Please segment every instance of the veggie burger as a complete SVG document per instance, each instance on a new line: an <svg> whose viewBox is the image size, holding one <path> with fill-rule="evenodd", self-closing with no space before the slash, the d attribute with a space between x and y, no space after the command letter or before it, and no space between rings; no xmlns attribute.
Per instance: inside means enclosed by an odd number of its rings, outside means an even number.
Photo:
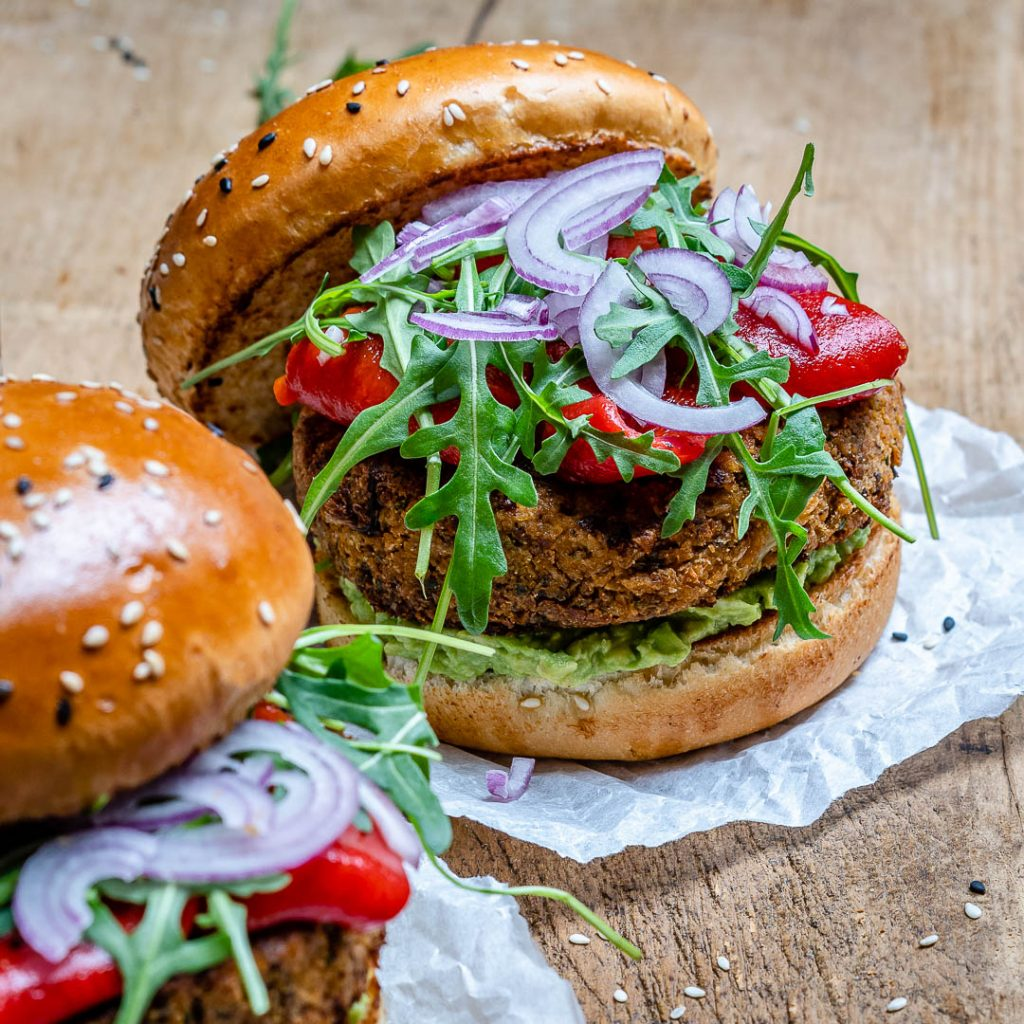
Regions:
<svg viewBox="0 0 1024 1024"><path fill-rule="evenodd" d="M61 1021L242 1021L269 1012L273 1021L329 1022L378 1020L375 966L383 923L397 914L410 893L402 860L415 860L421 847L409 824L371 779L369 762L302 710L316 694L324 708L327 691L314 672L330 670L332 692L358 703L341 661L352 648L292 651L313 603L313 564L296 520L249 456L175 409L112 386L0 379L0 887L0 1023L45 1024ZM383 678L370 681L366 648L357 659L366 693L387 694L392 717L404 714ZM260 703L287 664L274 704Z"/></svg>
<svg viewBox="0 0 1024 1024"><path fill-rule="evenodd" d="M664 78L597 53L529 40L426 52L324 84L216 158L172 216L143 281L141 321L149 367L162 393L243 444L261 443L292 429L294 480L318 548L318 608L324 622L405 623L485 637L491 655L386 638L390 666L423 686L428 714L441 739L487 750L560 757L638 759L672 754L760 730L816 702L844 681L876 644L894 601L903 531L891 491L906 428L901 386L894 381L908 348L895 326L857 299L856 280L832 255L786 228L793 200L812 193L813 146L806 149L789 193L774 213L749 186L712 192L717 149L696 105Z"/></svg>

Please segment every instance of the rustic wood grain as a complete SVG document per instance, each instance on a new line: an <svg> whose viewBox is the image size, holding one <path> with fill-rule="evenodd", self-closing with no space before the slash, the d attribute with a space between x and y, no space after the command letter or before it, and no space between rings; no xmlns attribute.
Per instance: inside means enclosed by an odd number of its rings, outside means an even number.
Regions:
<svg viewBox="0 0 1024 1024"><path fill-rule="evenodd" d="M951 406L990 426L1024 436L1019 386L1024 378L1024 345L1014 314L1024 305L1022 151L1024 12L1015 0L937 0L896 5L878 0L714 0L499 0L482 25L483 38L553 37L631 58L680 82L717 127L723 183L754 180L764 198L781 196L807 139L817 142L817 197L797 206L793 223L862 272L862 293L903 328L914 350L904 378L919 403ZM1024 1021L1021 809L1017 795L1024 791L1024 706L998 719L977 722L834 805L818 823L801 830L739 823L653 850L634 849L583 867L471 824L460 823L450 862L459 870L566 886L589 901L644 947L648 958L633 966L599 940L580 948L565 941L579 923L560 908L533 901L523 907L554 966L573 982L589 1022L650 1022L685 1003L687 1021L880 1021L890 998L904 994L911 1004L895 1021ZM0 4L0 354L7 369L145 383L135 319L138 277L165 218L207 158L251 128L255 105L245 93L269 41L276 3L231 2L8 0ZM383 57L419 41L461 42L479 6L450 0L398 2L303 0L289 80L298 88L323 77L349 46ZM93 49L94 36L127 35L152 74L142 82L114 51ZM963 916L967 881L977 876L990 884L980 922ZM681 997L688 983L708 990L701 1002ZM934 930L939 944L921 951L915 941ZM610 997L620 983L631 999L620 1007ZM727 975L713 964L723 952L733 964Z"/></svg>

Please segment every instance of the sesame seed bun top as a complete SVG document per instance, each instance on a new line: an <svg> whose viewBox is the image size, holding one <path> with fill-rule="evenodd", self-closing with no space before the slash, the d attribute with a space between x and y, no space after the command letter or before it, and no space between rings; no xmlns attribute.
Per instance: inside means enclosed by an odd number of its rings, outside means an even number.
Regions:
<svg viewBox="0 0 1024 1024"><path fill-rule="evenodd" d="M661 77L593 51L530 41L436 50L383 65L334 83L326 82L219 156L171 217L142 282L140 322L150 371L164 395L243 442L263 440L288 428L287 414L275 405L270 386L283 367L283 352L231 368L220 378L183 394L178 385L192 373L295 320L310 302L326 271L335 283L350 277L351 227L390 219L400 225L414 218L426 201L480 180L538 176L629 148L661 148L675 174L700 173L706 182L697 195L709 195L717 157L709 126L691 100Z"/></svg>
<svg viewBox="0 0 1024 1024"><path fill-rule="evenodd" d="M309 613L312 602L312 559L293 516L250 457L172 407L142 399L119 387L0 379L0 779L0 823L77 812L101 796L148 781L231 729L272 685Z"/></svg>

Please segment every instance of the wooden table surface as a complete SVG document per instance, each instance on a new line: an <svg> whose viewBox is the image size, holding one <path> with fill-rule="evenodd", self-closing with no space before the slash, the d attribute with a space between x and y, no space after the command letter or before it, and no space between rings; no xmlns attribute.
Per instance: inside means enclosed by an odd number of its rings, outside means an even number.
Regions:
<svg viewBox="0 0 1024 1024"><path fill-rule="evenodd" d="M667 74L697 100L716 129L723 184L750 180L776 201L791 178L805 140L817 142L816 198L799 202L793 224L862 272L862 294L901 326L914 351L904 379L917 402L952 407L989 426L1024 436L1024 343L1015 314L1024 306L1024 192L1019 183L1024 145L1024 11L1016 0L948 0L894 4L880 0L525 0L498 0L481 33L495 39L538 37L602 49ZM534 900L523 908L552 964L573 983L589 1022L661 1022L681 1002L690 1021L880 1021L891 997L907 996L906 1021L1024 1021L1024 887L1020 793L1024 788L1024 708L1019 704L999 719L976 722L835 804L818 823L800 830L739 823L653 850L634 849L583 867L474 825L460 824L450 861L459 871L570 887L644 947L647 959L635 966L601 943L568 945L579 923L563 910ZM0 349L6 370L144 382L135 317L138 279L165 217L209 156L251 129L256 108L247 90L269 42L277 4L222 0L220 7L191 0L4 0L0 5ZM374 58L424 40L445 44L463 41L479 8L456 0L304 0L296 26L297 59L287 76L297 89L323 77L350 46ZM971 877L989 883L980 922L962 913ZM105 43L107 36L126 36L149 72L137 72ZM689 983L708 990L703 1001L682 998ZM938 932L938 945L918 950L918 936ZM630 996L621 1006L610 997L619 984ZM721 953L733 962L728 974L713 965Z"/></svg>

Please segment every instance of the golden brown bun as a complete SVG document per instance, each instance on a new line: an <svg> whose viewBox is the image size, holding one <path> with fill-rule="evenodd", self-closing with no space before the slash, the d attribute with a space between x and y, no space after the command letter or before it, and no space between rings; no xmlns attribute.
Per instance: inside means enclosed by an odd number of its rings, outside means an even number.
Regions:
<svg viewBox="0 0 1024 1024"><path fill-rule="evenodd" d="M832 637L824 641L803 641L788 629L778 643L771 642L777 616L770 614L749 627L737 627L697 643L688 659L676 667L663 666L611 676L580 692L534 679L524 680L498 676L461 684L436 675L429 678L424 694L429 721L442 740L462 746L509 754L575 759L640 760L664 757L743 736L767 728L816 703L842 683L866 659L884 629L895 598L900 562L900 541L892 534L876 526L867 544L824 583L810 589L817 611L814 621ZM350 614L343 597L318 585L318 605L322 622L346 621ZM409 677L414 666L394 659L390 668L400 676ZM541 707L522 707L523 699L540 698Z"/></svg>
<svg viewBox="0 0 1024 1024"><path fill-rule="evenodd" d="M628 148L661 148L677 175L698 171L707 182L699 195L709 195L717 151L704 118L683 92L645 72L598 53L550 44L477 44L425 53L344 79L307 96L242 140L222 170L209 172L172 216L142 281L140 321L149 368L162 393L243 444L262 440L288 429L288 414L274 403L270 384L283 370L284 350L226 371L219 386L180 392L179 383L203 367L294 321L309 304L326 271L335 283L350 277L351 226L389 219L403 225L429 200L480 180L537 176ZM305 140L313 139L317 155L308 159L303 150ZM261 151L258 142L273 131L277 137ZM321 157L329 145L333 159L325 167ZM222 193L220 180L231 179L231 193ZM360 104L356 114L347 111L346 103Z"/></svg>
<svg viewBox="0 0 1024 1024"><path fill-rule="evenodd" d="M146 782L229 730L273 683L309 613L312 600L311 556L291 514L250 457L175 409L113 389L43 382L0 382L0 679L5 680L0 708L0 822L78 811L101 795Z"/></svg>

